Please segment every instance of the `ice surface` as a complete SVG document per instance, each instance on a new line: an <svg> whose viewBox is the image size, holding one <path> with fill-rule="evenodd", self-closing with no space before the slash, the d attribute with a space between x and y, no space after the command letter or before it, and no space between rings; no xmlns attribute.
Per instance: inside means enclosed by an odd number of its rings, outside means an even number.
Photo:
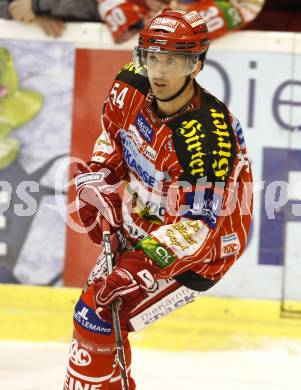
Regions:
<svg viewBox="0 0 301 390"><path fill-rule="evenodd" d="M137 384L137 390L201 390L205 389L216 390L268 390L301 389L301 383L300 369L301 365L301 346L290 342L290 345L273 347L265 350L247 351L203 352L168 352L133 349L133 375ZM69 347L67 344L15 342L1 341L0 346L0 389L15 390L62 390Z"/></svg>

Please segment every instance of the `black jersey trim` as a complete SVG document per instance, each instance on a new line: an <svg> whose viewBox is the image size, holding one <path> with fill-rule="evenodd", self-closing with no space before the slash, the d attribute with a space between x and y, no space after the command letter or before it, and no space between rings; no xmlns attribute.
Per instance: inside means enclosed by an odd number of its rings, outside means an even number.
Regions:
<svg viewBox="0 0 301 390"><path fill-rule="evenodd" d="M137 73L133 63L129 63L124 66L118 74L116 78L117 81L121 81L127 84L128 85L133 87L138 90L143 94L146 96L149 90L150 86L148 79L148 78Z"/></svg>
<svg viewBox="0 0 301 390"><path fill-rule="evenodd" d="M193 290L201 292L201 291L205 291L209 289L219 281L217 280L212 280L205 278L191 270L189 270L175 276L174 277L178 282L187 287Z"/></svg>
<svg viewBox="0 0 301 390"><path fill-rule="evenodd" d="M198 110L184 113L179 115L168 123L168 127L172 130L172 138L177 156L180 164L183 168L184 172L180 180L187 180L192 183L198 179L203 177L212 182L227 182L233 168L236 154L236 144L235 137L227 107L212 95L205 90L201 88L201 106Z"/></svg>

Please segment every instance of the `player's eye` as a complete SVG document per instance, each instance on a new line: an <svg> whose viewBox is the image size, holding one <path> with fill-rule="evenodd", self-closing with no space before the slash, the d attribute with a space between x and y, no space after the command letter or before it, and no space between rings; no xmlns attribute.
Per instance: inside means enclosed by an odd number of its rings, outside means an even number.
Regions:
<svg viewBox="0 0 301 390"><path fill-rule="evenodd" d="M177 62L172 58L167 58L166 63L169 65L173 65Z"/></svg>
<svg viewBox="0 0 301 390"><path fill-rule="evenodd" d="M157 60L156 56L152 55L149 55L148 57L148 61L153 64L154 64L158 61Z"/></svg>

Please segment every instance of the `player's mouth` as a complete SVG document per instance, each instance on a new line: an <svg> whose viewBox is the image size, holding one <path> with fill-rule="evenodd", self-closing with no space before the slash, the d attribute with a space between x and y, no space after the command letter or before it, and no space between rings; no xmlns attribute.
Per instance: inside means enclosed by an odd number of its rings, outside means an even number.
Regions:
<svg viewBox="0 0 301 390"><path fill-rule="evenodd" d="M159 91L163 91L167 86L167 82L161 81L156 81L158 80L154 81L153 82L153 86L155 90Z"/></svg>

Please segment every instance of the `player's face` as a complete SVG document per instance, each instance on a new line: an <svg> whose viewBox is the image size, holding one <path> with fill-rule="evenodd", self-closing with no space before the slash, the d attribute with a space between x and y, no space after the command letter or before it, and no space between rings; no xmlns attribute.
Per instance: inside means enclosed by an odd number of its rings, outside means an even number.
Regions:
<svg viewBox="0 0 301 390"><path fill-rule="evenodd" d="M146 60L148 78L155 97L163 99L166 99L176 93L183 85L188 74L187 57L183 55L160 54L149 52L147 55L147 62Z"/></svg>

